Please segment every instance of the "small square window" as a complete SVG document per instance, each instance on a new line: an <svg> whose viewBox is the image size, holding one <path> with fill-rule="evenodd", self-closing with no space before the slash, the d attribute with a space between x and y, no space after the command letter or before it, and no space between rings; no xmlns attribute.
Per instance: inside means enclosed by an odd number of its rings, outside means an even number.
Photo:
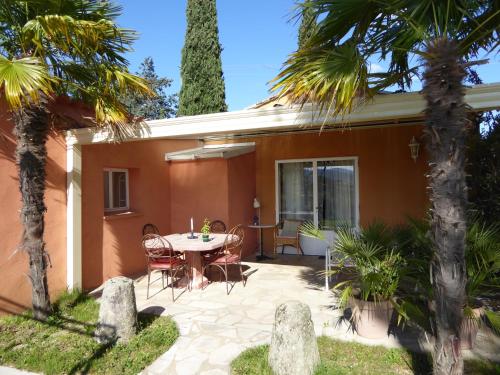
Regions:
<svg viewBox="0 0 500 375"><path fill-rule="evenodd" d="M128 170L124 169L106 169L103 176L104 184L104 208L105 212L114 211L129 210L129 203Z"/></svg>

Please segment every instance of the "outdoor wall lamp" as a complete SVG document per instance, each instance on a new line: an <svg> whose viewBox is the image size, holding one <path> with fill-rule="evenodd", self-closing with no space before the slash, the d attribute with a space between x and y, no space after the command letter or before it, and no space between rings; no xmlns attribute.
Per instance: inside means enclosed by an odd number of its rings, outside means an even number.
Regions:
<svg viewBox="0 0 500 375"><path fill-rule="evenodd" d="M420 143L416 140L415 136L413 136L409 144L411 158L416 162L419 155L419 153Z"/></svg>
<svg viewBox="0 0 500 375"><path fill-rule="evenodd" d="M256 216L254 216L253 223L254 225L258 225L260 220L260 208L261 206L259 200L256 198L254 198L253 205L254 209L258 210L258 215Z"/></svg>
<svg viewBox="0 0 500 375"><path fill-rule="evenodd" d="M258 199L256 198L254 198L253 205L254 208L256 209L260 208L260 203Z"/></svg>

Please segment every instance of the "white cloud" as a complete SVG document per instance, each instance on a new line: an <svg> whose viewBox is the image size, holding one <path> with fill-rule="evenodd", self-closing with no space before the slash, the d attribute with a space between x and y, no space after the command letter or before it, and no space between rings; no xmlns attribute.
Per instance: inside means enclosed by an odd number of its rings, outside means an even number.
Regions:
<svg viewBox="0 0 500 375"><path fill-rule="evenodd" d="M384 72L385 70L382 66L376 63L370 63L369 69L369 73L377 73Z"/></svg>

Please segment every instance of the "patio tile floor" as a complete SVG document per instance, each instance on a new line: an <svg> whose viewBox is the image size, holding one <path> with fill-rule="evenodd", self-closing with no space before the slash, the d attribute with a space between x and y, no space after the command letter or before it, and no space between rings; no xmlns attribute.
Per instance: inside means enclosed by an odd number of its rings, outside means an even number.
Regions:
<svg viewBox="0 0 500 375"><path fill-rule="evenodd" d="M339 323L340 312L335 307L335 297L324 289L324 279L317 272L322 270L324 261L312 256L279 255L275 260L263 262L248 261L243 263L250 268L245 272L250 273L246 287L241 282L237 282L230 294L226 295L225 283L214 282L203 290L185 291L173 304L170 289L161 290L161 284L159 280L150 287L150 298L146 299L146 277L141 277L136 280L135 287L138 310L164 315L171 315L180 329L180 337L169 351L165 353L141 373L147 375L167 374L188 375L194 374L207 375L229 374L231 361L247 348L270 342L275 310L278 305L289 300L299 300L309 305L316 334L325 335L346 341L354 341L369 345L382 345L388 347L410 347L414 349L430 349L432 344L426 341L424 337L411 336L407 333L394 335L378 340L365 339L354 334L345 322ZM487 357L492 355L488 352L498 343L490 343L485 348Z"/></svg>
<svg viewBox="0 0 500 375"><path fill-rule="evenodd" d="M142 277L136 280L136 295L138 309L152 311L173 317L180 329L180 337L171 349L142 372L146 374L177 374L181 375L196 374L209 375L228 374L230 362L246 348L270 342L275 310L276 306L285 301L297 299L307 303L311 308L316 334L323 334L323 328L329 326L338 313L332 307L334 300L332 295L324 291L323 281L316 273L323 268L323 260L313 257L279 256L276 260L264 262L243 262L248 268L248 282L244 288L242 282L238 282L227 296L225 283L214 282L204 289L183 293L173 304L169 290L160 291L162 285L159 281L151 285L150 298L146 300L146 279Z"/></svg>

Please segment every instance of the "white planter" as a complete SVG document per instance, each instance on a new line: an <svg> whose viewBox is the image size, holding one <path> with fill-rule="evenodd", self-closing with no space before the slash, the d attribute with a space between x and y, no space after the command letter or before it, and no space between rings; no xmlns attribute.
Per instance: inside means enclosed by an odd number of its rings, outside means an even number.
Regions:
<svg viewBox="0 0 500 375"><path fill-rule="evenodd" d="M374 302L361 300L356 298L351 298L350 303L352 309L354 328L359 335L366 338L375 339L383 338L388 336L389 326L393 312L393 307L390 301L381 301L376 303Z"/></svg>

